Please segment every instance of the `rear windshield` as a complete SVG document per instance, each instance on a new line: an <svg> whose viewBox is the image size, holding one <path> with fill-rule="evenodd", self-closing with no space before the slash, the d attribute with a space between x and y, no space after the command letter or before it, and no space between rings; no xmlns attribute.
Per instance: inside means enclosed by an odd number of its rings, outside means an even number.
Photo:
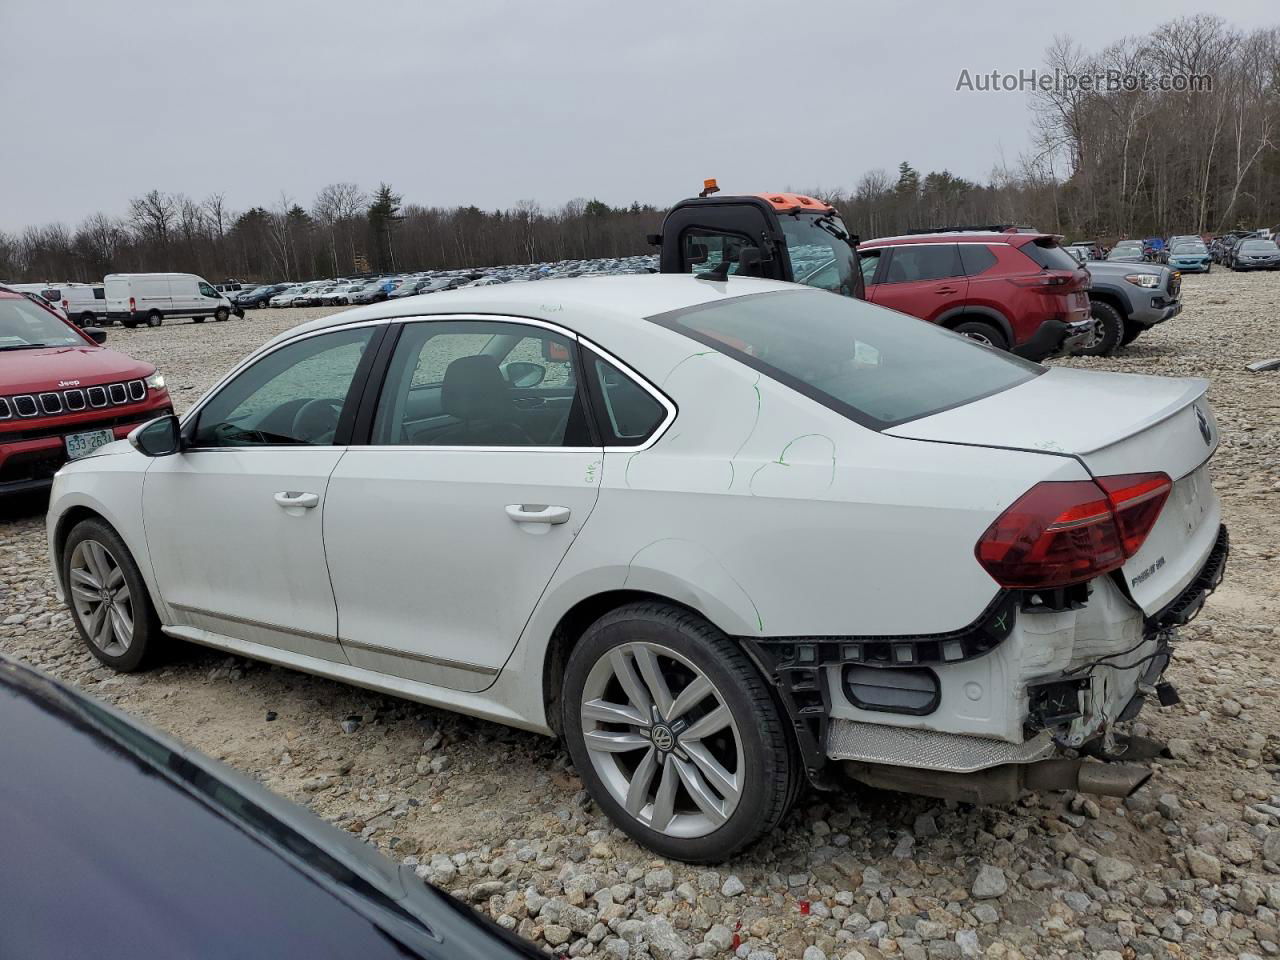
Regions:
<svg viewBox="0 0 1280 960"><path fill-rule="evenodd" d="M787 291L746 296L671 312L648 318L739 361L863 425L880 430L974 401L1025 382L1044 371L1040 366L978 344L926 322L857 300L814 291Z"/></svg>
<svg viewBox="0 0 1280 960"><path fill-rule="evenodd" d="M1050 270L1076 270L1079 266L1077 260L1053 241L1041 241L1037 240L1023 245L1019 249L1042 268Z"/></svg>

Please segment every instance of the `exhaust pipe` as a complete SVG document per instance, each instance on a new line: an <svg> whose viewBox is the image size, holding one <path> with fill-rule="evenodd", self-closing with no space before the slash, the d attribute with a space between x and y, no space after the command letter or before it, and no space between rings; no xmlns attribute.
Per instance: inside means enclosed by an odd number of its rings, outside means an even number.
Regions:
<svg viewBox="0 0 1280 960"><path fill-rule="evenodd" d="M1024 784L1030 790L1072 790L1085 793L1124 798L1133 794L1151 778L1153 772L1148 768L1130 764L1093 762L1071 759L1051 759L1029 764L1024 770Z"/></svg>

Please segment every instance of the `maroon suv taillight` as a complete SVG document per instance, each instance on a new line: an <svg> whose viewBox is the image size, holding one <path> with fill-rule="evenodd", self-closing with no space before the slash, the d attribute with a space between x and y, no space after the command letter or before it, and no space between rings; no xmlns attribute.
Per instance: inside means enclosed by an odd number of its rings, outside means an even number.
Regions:
<svg viewBox="0 0 1280 960"><path fill-rule="evenodd" d="M1163 472L1104 477L1094 481L1053 481L1038 483L1000 515L978 541L974 551L981 566L1004 588L1044 589L1082 582L1120 567L1137 552L1157 520L1173 484Z"/></svg>

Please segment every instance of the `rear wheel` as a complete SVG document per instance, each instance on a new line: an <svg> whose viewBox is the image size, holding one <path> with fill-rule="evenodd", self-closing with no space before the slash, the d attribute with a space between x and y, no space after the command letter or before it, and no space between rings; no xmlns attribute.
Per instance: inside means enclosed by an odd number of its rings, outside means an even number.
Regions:
<svg viewBox="0 0 1280 960"><path fill-rule="evenodd" d="M124 543L112 528L99 519L86 519L77 524L69 534L62 553L62 578L77 631L94 656L108 666L123 673L142 669L153 656L161 638L159 621L138 568Z"/></svg>
<svg viewBox="0 0 1280 960"><path fill-rule="evenodd" d="M82 327L94 325L96 318L92 312L83 312L78 318L78 324Z"/></svg>
<svg viewBox="0 0 1280 960"><path fill-rule="evenodd" d="M659 603L636 603L608 613L586 631L567 664L562 709L563 728L572 759L593 798L618 826L639 842L662 855L689 862L706 863L723 861L778 825L796 795L799 772L779 710L755 668L735 644L696 615Z"/></svg>
<svg viewBox="0 0 1280 960"><path fill-rule="evenodd" d="M1093 300L1091 304L1092 327L1089 338L1083 346L1074 351L1076 355L1091 356L1108 356L1121 344L1126 328L1124 318L1114 306L1103 301Z"/></svg>
<svg viewBox="0 0 1280 960"><path fill-rule="evenodd" d="M138 321L135 319L131 319L127 320L121 320L122 326L128 329L135 329L138 325Z"/></svg>
<svg viewBox="0 0 1280 960"><path fill-rule="evenodd" d="M159 327L163 321L163 316L157 311L153 310L146 316L146 322L149 327Z"/></svg>
<svg viewBox="0 0 1280 960"><path fill-rule="evenodd" d="M1009 344L1003 333L993 325L982 321L964 321L951 328L955 332L968 338L1001 350L1009 350Z"/></svg>

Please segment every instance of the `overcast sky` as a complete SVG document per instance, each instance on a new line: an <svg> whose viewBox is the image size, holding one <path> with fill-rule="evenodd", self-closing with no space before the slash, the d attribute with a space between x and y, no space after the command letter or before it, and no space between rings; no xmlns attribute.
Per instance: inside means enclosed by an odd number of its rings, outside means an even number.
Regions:
<svg viewBox="0 0 1280 960"><path fill-rule="evenodd" d="M703 177L714 176L730 192L852 185L869 168L894 169L901 160L983 181L1002 157L1012 165L1028 146L1026 94L956 92L959 72L1034 68L1055 34L1065 32L1092 49L1185 13L1214 9L1243 29L1280 22L1273 0L1210 4L1173 0L1139 4L1083 0L943 3L846 0L618 3L607 0L392 2L229 0L201 3L142 0L0 0L0 114L6 119L0 181L0 229L58 220L73 224L93 211L124 214L130 197L153 188L201 197L220 190L234 210L277 202L281 189L307 206L323 184L350 179L369 189L385 179L410 203L504 207L526 198L554 207L575 196L666 205L697 190Z"/></svg>

